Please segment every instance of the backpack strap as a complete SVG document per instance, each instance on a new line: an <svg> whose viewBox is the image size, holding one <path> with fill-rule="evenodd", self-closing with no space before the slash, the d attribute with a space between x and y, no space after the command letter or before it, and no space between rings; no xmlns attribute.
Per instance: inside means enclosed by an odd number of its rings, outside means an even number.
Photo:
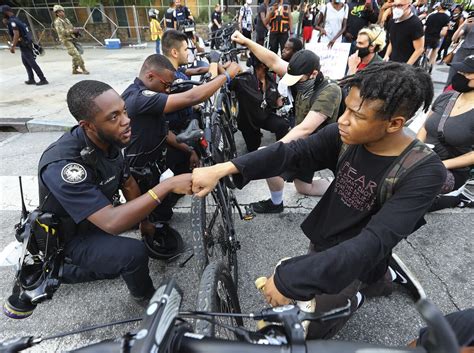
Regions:
<svg viewBox="0 0 474 353"><path fill-rule="evenodd" d="M338 169L339 169L340 163L343 159L347 153L348 149L349 149L350 145L343 143L342 144L339 152L338 159L336 169L336 174Z"/></svg>
<svg viewBox="0 0 474 353"><path fill-rule="evenodd" d="M444 133L444 127L446 123L447 119L448 119L458 97L459 97L460 93L455 91L453 95L450 98L445 108L437 128L437 135L438 139L443 145L446 144Z"/></svg>
<svg viewBox="0 0 474 353"><path fill-rule="evenodd" d="M419 140L415 139L395 160L387 170L387 171L382 179L382 183L379 185L377 193L377 202L380 207L393 195L397 186L406 175L420 164L436 153Z"/></svg>

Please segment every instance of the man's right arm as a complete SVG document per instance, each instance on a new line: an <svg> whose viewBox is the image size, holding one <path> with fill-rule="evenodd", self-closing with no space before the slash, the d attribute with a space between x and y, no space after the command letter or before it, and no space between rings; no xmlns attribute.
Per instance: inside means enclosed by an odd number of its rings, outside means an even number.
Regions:
<svg viewBox="0 0 474 353"><path fill-rule="evenodd" d="M185 92L169 95L164 109L164 113L168 113L183 109L200 103L212 96L227 80L227 76L224 74L219 75L211 81L202 85L189 90ZM240 70L240 66L236 63L232 63L226 71L232 80Z"/></svg>
<svg viewBox="0 0 474 353"><path fill-rule="evenodd" d="M288 63L282 59L276 54L268 49L245 37L239 32L235 31L232 36L233 41L246 47L263 63L281 77L287 73Z"/></svg>

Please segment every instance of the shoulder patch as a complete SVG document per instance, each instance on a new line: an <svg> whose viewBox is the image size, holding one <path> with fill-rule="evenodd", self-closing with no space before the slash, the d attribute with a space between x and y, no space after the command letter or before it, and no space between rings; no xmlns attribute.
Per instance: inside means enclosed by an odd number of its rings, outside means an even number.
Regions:
<svg viewBox="0 0 474 353"><path fill-rule="evenodd" d="M141 92L143 96L147 97L151 97L157 94L158 93L150 90L144 90Z"/></svg>
<svg viewBox="0 0 474 353"><path fill-rule="evenodd" d="M86 179L87 175L87 172L85 168L81 165L77 163L68 163L68 164L64 166L61 172L61 176L64 181L71 184L76 184L82 182Z"/></svg>

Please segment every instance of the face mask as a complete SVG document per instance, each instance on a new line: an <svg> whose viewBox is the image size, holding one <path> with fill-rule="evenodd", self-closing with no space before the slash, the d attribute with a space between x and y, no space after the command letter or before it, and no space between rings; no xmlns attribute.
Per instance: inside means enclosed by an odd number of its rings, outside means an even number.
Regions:
<svg viewBox="0 0 474 353"><path fill-rule="evenodd" d="M469 87L469 84L470 80L468 79L463 75L459 73L457 73L453 76L452 81L452 83L453 89L461 93L464 93L469 92L474 90L474 88L473 87Z"/></svg>
<svg viewBox="0 0 474 353"><path fill-rule="evenodd" d="M368 47L364 48L356 47L358 51L358 57L362 59L363 58L370 54L369 48Z"/></svg>
<svg viewBox="0 0 474 353"><path fill-rule="evenodd" d="M393 17L395 20L399 19L403 16L404 12L404 10L402 9L397 8L393 8L392 11Z"/></svg>
<svg viewBox="0 0 474 353"><path fill-rule="evenodd" d="M305 81L301 82L297 82L295 85L295 89L299 92L303 92L303 93L311 89L315 84L315 79L313 78L314 79L309 79Z"/></svg>

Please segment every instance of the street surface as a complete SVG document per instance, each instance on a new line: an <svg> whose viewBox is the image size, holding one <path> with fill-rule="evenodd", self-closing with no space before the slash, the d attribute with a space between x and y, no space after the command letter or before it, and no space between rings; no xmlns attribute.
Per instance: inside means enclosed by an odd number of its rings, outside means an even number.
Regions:
<svg viewBox="0 0 474 353"><path fill-rule="evenodd" d="M146 56L152 53L152 48L142 50L126 49L111 51L100 49L86 49L85 60L91 76L70 76L70 60L64 50L50 50L38 61L52 84L41 87L30 87L23 84L25 74L18 54L14 56L4 50L0 52L0 119L33 118L28 125L29 131L44 131L31 133L11 132L8 128L0 131L0 250L14 240L13 227L20 217L20 205L17 176L23 176L27 207L31 211L37 204L36 166L42 151L62 134L59 130L63 130L74 124L65 104L66 91L73 83L86 78L101 80L109 83L120 92L133 80ZM446 313L473 306L474 279L473 242L474 219L472 210L453 209L426 215L428 224L399 244L395 250L419 278L429 297ZM304 254L309 243L298 226L319 199L297 195L292 184L287 184L285 191L285 212L277 215L259 215L250 222L236 220L237 234L243 248L239 252L239 296L243 312L257 311L266 305L262 296L255 288L253 282L259 276L272 274L274 265L283 257ZM132 301L122 279L75 285L61 285L51 301L38 306L30 318L18 322L0 315L0 339L24 335L47 335L97 324L141 316L143 310ZM417 336L419 328L423 325L408 294L397 285L391 297L368 299L336 338L343 340L353 340L402 346ZM198 279L193 270L192 260L183 268L179 268L180 259L170 264L150 259L150 271L156 287L164 277L175 277L185 294L183 309L193 309L196 301ZM117 337L139 325L128 324L47 342L31 350L35 352L48 352L63 351L108 338ZM270 197L264 181L256 181L236 193L239 203L244 204ZM189 245L189 196L178 203L172 225L178 229ZM0 302L10 295L14 273L12 267L0 267ZM434 81L443 82L447 67L434 70ZM264 143L271 143L275 138L266 134ZM242 138L238 135L239 150L243 152ZM125 236L138 237L138 232L128 232ZM440 82L435 86L438 93L442 88ZM324 171L320 176L329 177Z"/></svg>

